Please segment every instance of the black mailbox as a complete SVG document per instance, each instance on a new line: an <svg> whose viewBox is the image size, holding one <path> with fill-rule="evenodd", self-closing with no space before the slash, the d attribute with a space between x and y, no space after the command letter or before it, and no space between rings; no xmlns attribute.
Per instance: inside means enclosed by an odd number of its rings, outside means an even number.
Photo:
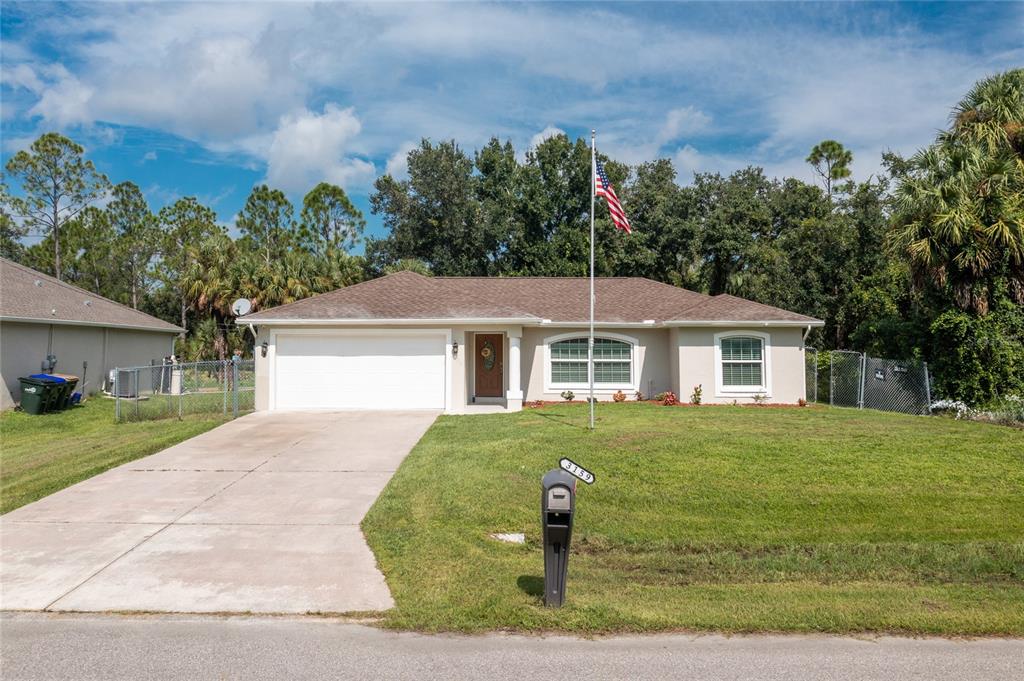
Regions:
<svg viewBox="0 0 1024 681"><path fill-rule="evenodd" d="M543 534L544 564L545 573L544 584L544 598L546 606L559 607L564 603L566 584L568 556L575 510L576 480L573 476L561 469L554 469L545 474L542 479L541 510Z"/></svg>

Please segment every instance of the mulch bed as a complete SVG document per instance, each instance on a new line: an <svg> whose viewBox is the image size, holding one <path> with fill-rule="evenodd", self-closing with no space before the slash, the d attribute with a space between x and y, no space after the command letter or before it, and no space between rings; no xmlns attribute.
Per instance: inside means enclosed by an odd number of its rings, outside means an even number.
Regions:
<svg viewBox="0 0 1024 681"><path fill-rule="evenodd" d="M613 404L640 403L655 406L664 406L696 408L731 407L735 406L759 408L802 408L814 406L810 404L804 405L793 403L715 403L707 403L699 404L679 402L672 405L666 405L656 400L630 400L620 403L602 400L599 404L606 405ZM553 405L566 404L587 404L586 400L570 400L547 401L537 400L523 403L524 408L538 409Z"/></svg>

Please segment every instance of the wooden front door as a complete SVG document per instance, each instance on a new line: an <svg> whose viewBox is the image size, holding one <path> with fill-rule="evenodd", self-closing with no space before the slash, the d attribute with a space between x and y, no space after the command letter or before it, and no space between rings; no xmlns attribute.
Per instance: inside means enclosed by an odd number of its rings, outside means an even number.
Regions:
<svg viewBox="0 0 1024 681"><path fill-rule="evenodd" d="M480 397L501 397L503 393L503 334L475 334L475 352L474 356L475 372L475 396Z"/></svg>

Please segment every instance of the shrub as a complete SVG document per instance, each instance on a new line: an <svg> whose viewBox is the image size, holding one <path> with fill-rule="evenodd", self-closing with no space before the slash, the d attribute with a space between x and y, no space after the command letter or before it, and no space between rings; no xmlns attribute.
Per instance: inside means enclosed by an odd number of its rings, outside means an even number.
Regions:
<svg viewBox="0 0 1024 681"><path fill-rule="evenodd" d="M1024 316L1019 305L1003 304L981 317L958 311L947 311L935 319L930 328L932 338L929 367L935 378L933 392L972 405L985 405L1000 399L1001 395L1024 392Z"/></svg>
<svg viewBox="0 0 1024 681"><path fill-rule="evenodd" d="M644 397L645 397L643 393L641 391L637 390L634 395L637 402L638 401L643 401Z"/></svg>
<svg viewBox="0 0 1024 681"><path fill-rule="evenodd" d="M661 401L664 406L672 406L677 404L677 398L675 394L670 391L666 391L668 392L662 393L662 397Z"/></svg>
<svg viewBox="0 0 1024 681"><path fill-rule="evenodd" d="M806 407L808 403L805 399L801 398L799 399L798 400L798 406L802 407Z"/></svg>
<svg viewBox="0 0 1024 681"><path fill-rule="evenodd" d="M1010 395L994 403L985 411L991 416L991 420L1004 425L1015 425L1024 426L1024 399L1016 395Z"/></svg>
<svg viewBox="0 0 1024 681"><path fill-rule="evenodd" d="M1004 398L993 401L984 408L976 409L961 401L946 399L934 402L930 407L932 414L950 416L957 419L965 419L1011 425L1024 426L1024 399L1013 394Z"/></svg>
<svg viewBox="0 0 1024 681"><path fill-rule="evenodd" d="M626 401L626 395L620 390L613 394L613 400L618 403Z"/></svg>
<svg viewBox="0 0 1024 681"><path fill-rule="evenodd" d="M767 395L763 393L758 393L754 395L753 394L752 398L755 404L761 405L767 403Z"/></svg>
<svg viewBox="0 0 1024 681"><path fill-rule="evenodd" d="M697 384L694 388L692 393L690 397L691 403L695 405L700 405L702 398L702 384Z"/></svg>
<svg viewBox="0 0 1024 681"><path fill-rule="evenodd" d="M561 391L560 395L563 399L567 401L571 401L575 398L575 394L570 390L566 390L562 392Z"/></svg>
<svg viewBox="0 0 1024 681"><path fill-rule="evenodd" d="M974 414L974 410L964 402L956 400L945 399L933 402L930 406L931 413L938 415L947 415L957 419L969 418Z"/></svg>
<svg viewBox="0 0 1024 681"><path fill-rule="evenodd" d="M659 402L664 401L664 400L669 393L664 391L659 393L655 394L654 399Z"/></svg>

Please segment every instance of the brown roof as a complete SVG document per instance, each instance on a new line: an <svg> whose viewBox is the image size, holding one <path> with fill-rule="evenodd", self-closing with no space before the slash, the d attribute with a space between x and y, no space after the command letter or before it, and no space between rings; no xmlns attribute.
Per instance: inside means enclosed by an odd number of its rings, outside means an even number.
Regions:
<svg viewBox="0 0 1024 681"><path fill-rule="evenodd" d="M6 259L0 257L0 318L23 321L38 321L44 323L61 323L139 329L176 333L182 331L179 327L164 321Z"/></svg>
<svg viewBox="0 0 1024 681"><path fill-rule="evenodd" d="M685 310L673 319L677 321L757 321L816 322L821 321L810 317L779 308L759 303L727 294L721 294L713 297L709 297L704 301Z"/></svg>
<svg viewBox="0 0 1024 681"><path fill-rule="evenodd" d="M427 277L411 272L400 272L288 304L247 315L241 321L256 323L267 320L431 320L482 319L566 322L582 322L589 319L589 278L562 277ZM762 321L817 322L812 318L727 295L713 297L643 278L597 278L595 282L596 320L602 323L625 323L681 321Z"/></svg>

